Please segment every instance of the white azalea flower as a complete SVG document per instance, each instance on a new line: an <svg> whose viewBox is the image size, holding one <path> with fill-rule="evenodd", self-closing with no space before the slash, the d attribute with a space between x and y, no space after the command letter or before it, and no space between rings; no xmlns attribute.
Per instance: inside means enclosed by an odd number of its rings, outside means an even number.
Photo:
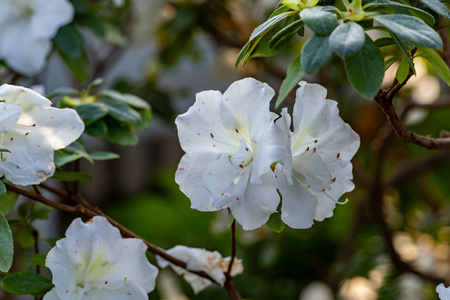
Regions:
<svg viewBox="0 0 450 300"><path fill-rule="evenodd" d="M51 249L46 258L46 266L52 271L54 288L44 296L44 300L57 300L61 299L74 300L97 300L101 299L116 300L130 299L139 300L149 299L147 294L154 289L158 269L149 263L145 254L147 248L142 240L130 238L122 239L119 230L102 217L96 216L90 221L83 223L80 218L74 220L66 232L66 237L58 241L55 247Z"/></svg>
<svg viewBox="0 0 450 300"><path fill-rule="evenodd" d="M450 287L448 287L446 288L443 283L441 283L436 287L436 291L439 295L440 300L450 300Z"/></svg>
<svg viewBox="0 0 450 300"><path fill-rule="evenodd" d="M325 218L332 216L334 208L341 195L354 189L354 185L351 181L352 177L352 166L350 161L359 147L360 143L359 136L340 118L336 101L326 99L327 90L319 85L300 82L301 87L297 90L293 116L293 124L294 132L290 131L291 120L285 108L282 112L282 118L276 122L291 140L292 164L292 172L285 171L277 165L276 170L278 187L282 197L282 220L289 226L295 228L308 228L312 226L314 219L321 221Z"/></svg>
<svg viewBox="0 0 450 300"><path fill-rule="evenodd" d="M41 71L45 63L46 58L51 49L51 40L56 34L60 27L67 24L72 21L74 14L74 9L70 2L66 0L4 0L0 2L0 35L0 59L4 59L11 68L18 72L28 76L34 75Z"/></svg>
<svg viewBox="0 0 450 300"><path fill-rule="evenodd" d="M208 274L217 282L223 286L226 279L224 274L228 269L230 263L231 257L223 258L220 253L216 251L212 252L205 249L193 248L179 245L166 251L170 255L186 263L187 263L187 269L193 271L202 271ZM196 294L203 290L211 284L209 280L189 272L182 268L172 264L160 257L156 256L159 265L164 268L170 265L178 275L182 275L187 282L192 286L195 294ZM235 276L243 272L243 267L241 259L234 258L230 276Z"/></svg>
<svg viewBox="0 0 450 300"><path fill-rule="evenodd" d="M65 147L77 139L84 130L84 124L74 109L59 109L51 107L51 102L39 94L27 88L5 84L0 87L0 147L11 152L1 152L0 171L0 177L4 175L11 182L18 185L24 185L39 184L54 174L55 167L53 160L53 151Z"/></svg>
<svg viewBox="0 0 450 300"><path fill-rule="evenodd" d="M279 201L274 174L270 168L274 161L284 161L284 157L290 157L287 138L273 121L277 115L269 112L269 103L275 92L268 85L251 78L246 78L232 84L223 95L217 91L205 91L197 94L195 103L186 113L177 117L176 121L181 146L186 153L179 164L175 179L181 189L191 200L192 208L202 211L212 211L224 208L229 208L238 222L247 230L255 229L263 225L277 208Z"/></svg>

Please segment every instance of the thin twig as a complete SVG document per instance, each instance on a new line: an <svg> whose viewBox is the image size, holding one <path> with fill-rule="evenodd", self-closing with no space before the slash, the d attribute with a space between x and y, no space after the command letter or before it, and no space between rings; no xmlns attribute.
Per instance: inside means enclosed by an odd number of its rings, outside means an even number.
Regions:
<svg viewBox="0 0 450 300"><path fill-rule="evenodd" d="M17 187L9 183L5 183L8 190L27 197L31 199L45 204L56 209L73 214L92 218L95 216L104 216L111 224L119 229L123 236L128 237L141 239L146 245L149 251L160 256L173 264L183 268L190 272L207 279L216 284L220 284L206 273L202 271L196 271L188 270L186 263L168 254L163 250L142 238L105 214L97 208L93 209L86 207L82 204L78 204L74 206L59 203L51 200L41 195Z"/></svg>
<svg viewBox="0 0 450 300"><path fill-rule="evenodd" d="M233 264L235 259L236 253L236 228L235 219L233 219L233 221L231 225L231 257L227 272L227 275L231 277L231 273Z"/></svg>

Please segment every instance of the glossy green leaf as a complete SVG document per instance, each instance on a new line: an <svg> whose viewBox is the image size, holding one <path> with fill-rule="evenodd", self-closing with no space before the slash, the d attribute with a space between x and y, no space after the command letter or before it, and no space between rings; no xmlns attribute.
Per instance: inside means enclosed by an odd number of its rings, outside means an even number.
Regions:
<svg viewBox="0 0 450 300"><path fill-rule="evenodd" d="M384 37L382 38L380 38L375 41L376 46L380 48L383 47L393 45L395 44L395 42L392 38Z"/></svg>
<svg viewBox="0 0 450 300"><path fill-rule="evenodd" d="M53 40L54 44L60 55L64 61L73 73L77 80L84 81L88 79L89 75L89 68L88 61L85 55L83 48L84 44L84 40L82 36L78 31L73 25L66 25L68 26L61 27L56 35Z"/></svg>
<svg viewBox="0 0 450 300"><path fill-rule="evenodd" d="M284 222L281 219L281 212L276 212L272 214L271 214L269 219L266 224L271 230L275 232L280 233L284 230L286 226Z"/></svg>
<svg viewBox="0 0 450 300"><path fill-rule="evenodd" d="M438 14L449 20L450 20L450 11L441 1L437 0L419 0L422 4L426 6Z"/></svg>
<svg viewBox="0 0 450 300"><path fill-rule="evenodd" d="M108 108L105 104L98 102L94 102L90 103L87 103L81 104L75 107L75 109L80 116L83 121L86 125L89 125L102 118L108 114Z"/></svg>
<svg viewBox="0 0 450 300"><path fill-rule="evenodd" d="M106 119L106 123L108 127L108 132L104 139L112 143L117 144L124 146L134 146L138 143L138 139L134 132L134 128L130 125L119 123L110 119Z"/></svg>
<svg viewBox="0 0 450 300"><path fill-rule="evenodd" d="M89 174L80 172L55 172L55 173L52 178L56 180L62 181L73 182L77 181L84 182L92 181L93 177Z"/></svg>
<svg viewBox="0 0 450 300"><path fill-rule="evenodd" d="M249 40L244 47L243 47L238 55L235 65L236 68L242 60L247 56L249 50L252 45L253 40L269 30L279 22L286 18L290 15L292 15L292 12L283 12L281 13L276 15L270 18L256 28L254 30L251 34Z"/></svg>
<svg viewBox="0 0 450 300"><path fill-rule="evenodd" d="M93 163L93 161L90 157L83 145L78 142L74 142L65 148L63 149L71 153L77 154L89 161L91 163Z"/></svg>
<svg viewBox="0 0 450 300"><path fill-rule="evenodd" d="M140 121L136 126L137 129L144 129L148 127L152 119L152 112L150 109L146 109L144 110L139 110L138 112L140 116L141 120Z"/></svg>
<svg viewBox="0 0 450 300"><path fill-rule="evenodd" d="M406 79L409 73L410 68L409 67L408 61L404 59L400 64L397 70L396 74L396 78L398 82L398 83L402 84Z"/></svg>
<svg viewBox="0 0 450 300"><path fill-rule="evenodd" d="M35 239L32 233L32 229L30 225L22 221L21 226L15 235L16 239L19 243L22 248L30 248L34 246L35 244Z"/></svg>
<svg viewBox="0 0 450 300"><path fill-rule="evenodd" d="M57 167L61 167L67 164L68 163L75 161L81 158L82 157L80 154L72 153L63 149L59 150L56 150L54 153L54 162Z"/></svg>
<svg viewBox="0 0 450 300"><path fill-rule="evenodd" d="M75 89L67 87L61 87L54 90L50 93L46 95L46 98L51 99L55 97L60 96L78 95L79 92Z"/></svg>
<svg viewBox="0 0 450 300"><path fill-rule="evenodd" d="M315 72L325 65L334 56L334 52L330 46L330 36L324 36L314 35L306 42L302 50L301 57L301 65L303 69L307 74L311 74Z"/></svg>
<svg viewBox="0 0 450 300"><path fill-rule="evenodd" d="M7 191L6 194L2 195L0 195L0 213L7 215L13 208L19 196L18 194L10 191Z"/></svg>
<svg viewBox="0 0 450 300"><path fill-rule="evenodd" d="M360 50L364 43L365 39L365 35L364 30L359 24L353 22L341 23L331 34L329 42L332 50L339 55L344 58Z"/></svg>
<svg viewBox="0 0 450 300"><path fill-rule="evenodd" d="M276 101L275 108L278 108L279 106L285 99L288 95L298 84L305 74L305 72L301 65L301 57L299 56L293 60L290 65L287 71L287 74L281 85L279 92L278 97Z"/></svg>
<svg viewBox="0 0 450 300"><path fill-rule="evenodd" d="M8 223L6 219L2 213L0 213L0 272L8 272L12 264L13 258L13 253L14 251L12 233Z"/></svg>
<svg viewBox="0 0 450 300"><path fill-rule="evenodd" d="M337 15L333 13L329 12L325 10L321 7L314 7L302 10L300 13L301 20L312 30L316 33L320 35L329 35L337 25Z"/></svg>
<svg viewBox="0 0 450 300"><path fill-rule="evenodd" d="M92 136L98 137L102 137L108 134L108 128L105 122L106 121L100 120L96 122L85 127L85 133Z"/></svg>
<svg viewBox="0 0 450 300"><path fill-rule="evenodd" d="M31 215L31 219L34 220L38 219L40 220L44 220L48 219L49 216L47 215L54 209L44 204L39 202L35 202L32 208Z"/></svg>
<svg viewBox="0 0 450 300"><path fill-rule="evenodd" d="M380 89L384 75L384 60L381 52L372 40L366 34L365 42L361 50L354 54L349 56L344 59L346 73L349 81L356 90L362 95L370 99L373 99Z"/></svg>
<svg viewBox="0 0 450 300"><path fill-rule="evenodd" d="M136 108L143 109L149 109L150 107L149 103L148 103L143 99L134 95L130 94L126 94L120 93L114 90L104 90L97 94L106 97L131 106Z"/></svg>
<svg viewBox="0 0 450 300"><path fill-rule="evenodd" d="M395 34L391 32L391 35L398 48L400 49L403 54L405 58L408 62L410 67L414 74L416 74L415 68L409 53L408 52L405 48L404 45L403 41L398 38Z"/></svg>
<svg viewBox="0 0 450 300"><path fill-rule="evenodd" d="M53 288L53 285L50 279L42 275L34 273L28 272L20 272L16 273L8 274L2 279L1 285L4 290L9 293L14 294L43 294Z"/></svg>
<svg viewBox="0 0 450 300"><path fill-rule="evenodd" d="M102 103L103 103L107 106L108 110L110 116L117 120L122 122L131 124L135 124L140 122L140 116L138 112L127 105L119 102L107 100L103 100Z"/></svg>
<svg viewBox="0 0 450 300"><path fill-rule="evenodd" d="M391 57L387 59L386 59L384 63L385 72L393 63L394 63L399 60L401 59L398 57Z"/></svg>
<svg viewBox="0 0 450 300"><path fill-rule="evenodd" d="M106 151L98 151L90 153L91 158L94 160L109 160L116 159L120 158L120 155L117 154L112 152Z"/></svg>
<svg viewBox="0 0 450 300"><path fill-rule="evenodd" d="M46 253L39 253L30 257L30 258L27 260L33 264L43 267L45 267L45 262L47 255Z"/></svg>
<svg viewBox="0 0 450 300"><path fill-rule="evenodd" d="M447 65L442 59L435 51L425 48L419 47L419 49L423 52L422 54L433 66L438 76L442 79L448 84L446 85L450 85L450 71Z"/></svg>
<svg viewBox="0 0 450 300"><path fill-rule="evenodd" d="M386 6L396 8L404 8L413 12L416 14L426 22L431 25L434 25L435 21L434 17L432 15L425 11L419 8L412 6L392 1L386 0L380 0L376 1L373 1L364 6L368 8L370 7L379 6Z"/></svg>
<svg viewBox="0 0 450 300"><path fill-rule="evenodd" d="M411 16L403 15L377 15L373 18L398 36L415 44L419 46L436 49L440 49L442 46L442 41L438 33L431 28L431 27L421 20L415 17Z"/></svg>
<svg viewBox="0 0 450 300"><path fill-rule="evenodd" d="M274 47L278 44L283 42L283 40L289 40L303 25L304 24L302 20L296 20L287 26L283 28L275 34L273 36L270 40L269 45L270 49Z"/></svg>

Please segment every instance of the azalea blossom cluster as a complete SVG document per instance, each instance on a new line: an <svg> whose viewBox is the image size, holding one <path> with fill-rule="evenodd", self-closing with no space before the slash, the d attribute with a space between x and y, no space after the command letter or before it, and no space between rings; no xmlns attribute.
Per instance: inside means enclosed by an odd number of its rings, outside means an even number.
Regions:
<svg viewBox="0 0 450 300"><path fill-rule="evenodd" d="M291 228L310 228L314 219L320 221L331 216L340 197L354 188L352 181L352 165L350 161L360 146L359 136L340 118L336 101L326 99L327 91L320 85L301 82L297 91L292 120L285 107L280 116L268 110L275 91L266 84L251 78L247 78L233 83L223 94L217 91L205 91L197 94L195 103L187 112L177 117L176 122L181 146L186 153L180 161L175 179L181 189L190 199L192 208L202 211L215 211L223 209L230 209L235 219L247 230L256 229L267 222L271 214L277 211L281 199L281 218Z"/></svg>
<svg viewBox="0 0 450 300"><path fill-rule="evenodd" d="M0 177L3 176L12 183L19 185L26 185L39 184L53 175L55 168L53 160L54 150L62 149L80 137L84 130L84 124L74 109L60 109L51 107L51 101L34 91L24 87L3 84L0 88L0 146L1 150Z"/></svg>

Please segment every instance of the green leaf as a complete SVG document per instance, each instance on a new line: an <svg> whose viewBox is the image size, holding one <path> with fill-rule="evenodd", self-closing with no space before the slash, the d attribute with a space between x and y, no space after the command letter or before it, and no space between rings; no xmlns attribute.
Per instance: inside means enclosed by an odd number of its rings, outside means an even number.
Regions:
<svg viewBox="0 0 450 300"><path fill-rule="evenodd" d="M304 24L302 20L296 20L287 26L283 28L275 34L273 36L270 40L269 45L270 49L276 46L279 42L282 42L282 40L289 40L294 34L295 36L296 31L304 25L302 24Z"/></svg>
<svg viewBox="0 0 450 300"><path fill-rule="evenodd" d="M85 133L92 136L98 137L102 137L108 134L108 128L104 120L100 120L96 122L85 127Z"/></svg>
<svg viewBox="0 0 450 300"><path fill-rule="evenodd" d="M73 73L77 80L84 81L88 79L89 75L89 66L88 61L85 55L83 50L84 42L83 38L76 28L72 25L66 25L68 26L61 27L56 35L53 40L54 44L60 55L64 61Z"/></svg>
<svg viewBox="0 0 450 300"><path fill-rule="evenodd" d="M384 37L382 38L380 38L375 41L376 46L380 48L383 47L393 45L395 44L395 42L392 38Z"/></svg>
<svg viewBox="0 0 450 300"><path fill-rule="evenodd" d="M102 100L103 103L107 106L108 110L110 116L119 121L130 124L136 124L140 122L141 120L140 116L138 112L127 105L119 102L107 100Z"/></svg>
<svg viewBox="0 0 450 300"><path fill-rule="evenodd" d="M4 183L2 183L4 182L0 180L0 202L2 198L1 197L1 196L6 194L7 193L7 189Z"/></svg>
<svg viewBox="0 0 450 300"><path fill-rule="evenodd" d="M391 35L398 48L400 49L403 54L405 58L408 62L410 67L414 74L416 74L415 68L411 58L409 54L405 48L403 44L403 41L398 38L395 34L391 32Z"/></svg>
<svg viewBox="0 0 450 300"><path fill-rule="evenodd" d="M450 20L450 11L441 1L437 0L419 0L419 2L426 6L438 14L449 20Z"/></svg>
<svg viewBox="0 0 450 300"><path fill-rule="evenodd" d="M85 149L83 145L82 145L78 142L73 142L63 150L79 155L87 160L91 163L93 163L93 161Z"/></svg>
<svg viewBox="0 0 450 300"><path fill-rule="evenodd" d="M411 6L392 1L386 0L378 0L380 1L375 1L367 4L365 7L366 8L377 6L382 6L406 8L407 9L414 12L426 22L431 25L434 25L435 21L434 17L432 15L425 11L416 7ZM398 12L395 13L398 14Z"/></svg>
<svg viewBox="0 0 450 300"><path fill-rule="evenodd" d="M332 50L339 55L344 58L360 50L364 43L365 39L365 35L364 30L359 24L353 22L349 22L340 24L331 34L329 43Z"/></svg>
<svg viewBox="0 0 450 300"><path fill-rule="evenodd" d="M235 65L236 68L242 60L247 56L247 53L251 45L253 40L262 34L266 32L274 26L279 22L286 18L290 15L292 15L292 12L283 12L281 13L276 15L270 18L266 21L260 25L252 32L249 40L244 47L243 47L238 55Z"/></svg>
<svg viewBox="0 0 450 300"><path fill-rule="evenodd" d="M314 7L302 10L300 13L301 20L312 30L316 33L320 35L329 35L337 25L337 15L324 10L322 7Z"/></svg>
<svg viewBox="0 0 450 300"><path fill-rule="evenodd" d="M29 259L27 260L33 264L43 267L45 267L45 262L47 255L46 253L38 253L29 258Z"/></svg>
<svg viewBox="0 0 450 300"><path fill-rule="evenodd" d="M349 56L344 59L346 73L349 80L353 87L361 94L369 99L373 99L380 89L384 75L384 60L380 50L370 38L370 37L366 35L365 42L361 50L356 53Z"/></svg>
<svg viewBox="0 0 450 300"><path fill-rule="evenodd" d="M288 68L286 77L283 81L281 85L275 107L278 108L279 106L285 99L291 91L292 89L296 87L305 74L305 72L301 65L301 57L299 56L293 60Z"/></svg>
<svg viewBox="0 0 450 300"><path fill-rule="evenodd" d="M149 109L151 105L141 98L131 94L123 94L118 92L114 90L104 90L97 94L106 97L131 106L136 108L143 109Z"/></svg>
<svg viewBox="0 0 450 300"><path fill-rule="evenodd" d="M63 149L59 150L56 150L54 153L54 162L57 167L61 167L67 164L68 163L75 161L81 158L83 156L81 155L76 153L72 153Z"/></svg>
<svg viewBox="0 0 450 300"><path fill-rule="evenodd" d="M67 87L62 87L54 90L50 93L46 95L46 98L51 99L55 97L65 95L63 96L73 95L77 95L80 93L75 89Z"/></svg>
<svg viewBox="0 0 450 300"><path fill-rule="evenodd" d="M124 146L134 146L138 143L138 139L134 132L133 127L129 125L117 122L111 119L107 119L108 133L105 137L106 140L112 143L118 144Z"/></svg>
<svg viewBox="0 0 450 300"><path fill-rule="evenodd" d="M429 26L424 22L416 17L404 15L377 15L373 18L391 31L400 37L406 40L410 41L419 46L436 49L440 49L442 46L442 41L438 33Z"/></svg>
<svg viewBox="0 0 450 300"><path fill-rule="evenodd" d="M402 84L406 79L409 73L409 69L410 70L408 61L405 59L403 60L402 60L397 70L396 74L396 78L398 82L398 83Z"/></svg>
<svg viewBox="0 0 450 300"><path fill-rule="evenodd" d="M13 253L14 251L12 233L10 229L9 225L6 219L2 213L0 213L0 272L8 272L12 264L13 258Z"/></svg>
<svg viewBox="0 0 450 300"><path fill-rule="evenodd" d="M442 79L448 84L446 85L450 85L450 71L447 65L438 54L434 51L426 48L421 47L417 47L423 52L422 54L433 66L438 76Z"/></svg>
<svg viewBox="0 0 450 300"><path fill-rule="evenodd" d="M385 59L384 65L385 71L394 63L399 60L401 59L398 57L391 57L386 60Z"/></svg>
<svg viewBox="0 0 450 300"><path fill-rule="evenodd" d="M0 195L0 213L7 215L13 208L19 196L20 195L10 191L7 191L6 194L2 195Z"/></svg>
<svg viewBox="0 0 450 300"><path fill-rule="evenodd" d="M93 178L90 174L79 172L55 172L52 178L56 180L63 181L71 182L76 181L85 182L94 180L93 179Z"/></svg>
<svg viewBox="0 0 450 300"><path fill-rule="evenodd" d="M324 36L314 35L306 42L302 50L301 55L301 65L306 74L311 74L315 72L325 65L334 55L334 53L330 46L330 36Z"/></svg>
<svg viewBox="0 0 450 300"><path fill-rule="evenodd" d="M48 214L54 209L44 204L39 202L35 202L32 208L31 216L31 220L37 220L35 219L44 220L48 219Z"/></svg>
<svg viewBox="0 0 450 300"><path fill-rule="evenodd" d="M79 105L75 107L75 109L80 116L83 121L86 125L89 125L102 118L108 114L108 108L105 104L98 102L94 102L90 103L84 103Z"/></svg>
<svg viewBox="0 0 450 300"><path fill-rule="evenodd" d="M275 232L280 233L284 230L286 226L284 222L281 219L281 212L278 211L270 215L270 217L266 224L271 230Z"/></svg>
<svg viewBox="0 0 450 300"><path fill-rule="evenodd" d="M147 109L143 110L139 110L138 112L140 116L141 120L136 126L137 129L144 129L148 127L152 119L152 114L151 109Z"/></svg>
<svg viewBox="0 0 450 300"><path fill-rule="evenodd" d="M18 241L22 248L30 248L34 246L35 244L35 240L33 235L31 226L25 222L22 222L20 228L15 235Z"/></svg>
<svg viewBox="0 0 450 300"><path fill-rule="evenodd" d="M43 294L51 290L53 287L51 280L44 276L39 274L28 272L20 272L16 273L8 274L2 279L1 285L4 290L9 293L16 294Z"/></svg>
<svg viewBox="0 0 450 300"><path fill-rule="evenodd" d="M116 159L120 158L120 155L117 154L112 152L104 151L98 151L90 153L91 158L94 160L109 160Z"/></svg>

